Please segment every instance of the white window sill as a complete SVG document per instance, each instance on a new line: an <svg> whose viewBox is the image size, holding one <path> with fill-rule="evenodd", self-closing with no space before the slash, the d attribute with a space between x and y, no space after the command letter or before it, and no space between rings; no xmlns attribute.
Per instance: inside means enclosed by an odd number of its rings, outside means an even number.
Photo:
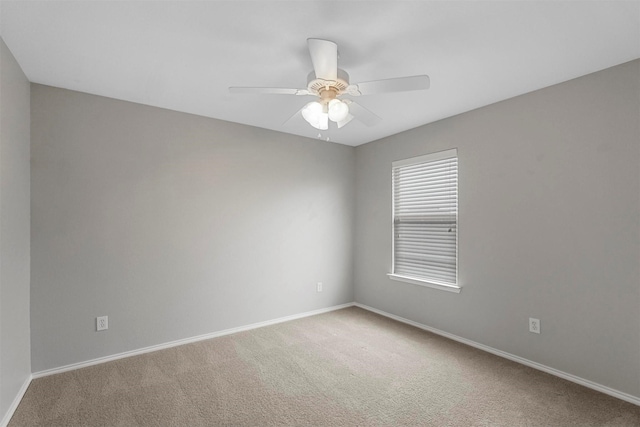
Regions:
<svg viewBox="0 0 640 427"><path fill-rule="evenodd" d="M458 286L446 284L439 283L434 281L429 281L427 280L414 278L388 273L389 278L396 281L400 281L417 285L450 292L459 293L462 288Z"/></svg>

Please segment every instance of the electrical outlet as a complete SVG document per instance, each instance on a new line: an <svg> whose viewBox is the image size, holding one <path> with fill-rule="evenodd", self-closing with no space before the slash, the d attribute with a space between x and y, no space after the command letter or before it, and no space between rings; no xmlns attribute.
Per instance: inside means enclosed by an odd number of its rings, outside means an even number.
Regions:
<svg viewBox="0 0 640 427"><path fill-rule="evenodd" d="M533 318L529 318L529 330L530 332L540 334L540 320L538 319Z"/></svg>
<svg viewBox="0 0 640 427"><path fill-rule="evenodd" d="M96 330L98 331L107 330L108 328L108 316L102 316L96 318Z"/></svg>
<svg viewBox="0 0 640 427"><path fill-rule="evenodd" d="M317 292L322 292L323 290L323 284L322 282L318 282L317 285Z"/></svg>

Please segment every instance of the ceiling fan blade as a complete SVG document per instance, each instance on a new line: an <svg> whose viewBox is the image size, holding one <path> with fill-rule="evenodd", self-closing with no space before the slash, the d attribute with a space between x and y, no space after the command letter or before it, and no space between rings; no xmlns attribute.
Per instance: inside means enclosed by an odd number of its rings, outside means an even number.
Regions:
<svg viewBox="0 0 640 427"><path fill-rule="evenodd" d="M357 96L384 93L423 90L429 89L430 85L430 80L428 75L419 75L417 76L413 76L387 79L365 82L351 85L347 88L346 92L351 95Z"/></svg>
<svg viewBox="0 0 640 427"><path fill-rule="evenodd" d="M369 110L357 103L353 101L349 100L345 100L348 104L349 109L349 113L354 117L369 127L374 126L379 123L382 119L378 116Z"/></svg>
<svg viewBox="0 0 640 427"><path fill-rule="evenodd" d="M294 118L298 117L302 117L302 109L307 105L305 104L301 107L294 113L284 122L283 121L282 126L285 126L289 124Z"/></svg>
<svg viewBox="0 0 640 427"><path fill-rule="evenodd" d="M337 80L337 59L338 55L336 43L326 40L311 38L307 39L310 54L316 76L316 78L327 80Z"/></svg>
<svg viewBox="0 0 640 427"><path fill-rule="evenodd" d="M229 87L229 92L233 94L272 94L295 95L312 95L307 89L281 88L276 88L254 87Z"/></svg>

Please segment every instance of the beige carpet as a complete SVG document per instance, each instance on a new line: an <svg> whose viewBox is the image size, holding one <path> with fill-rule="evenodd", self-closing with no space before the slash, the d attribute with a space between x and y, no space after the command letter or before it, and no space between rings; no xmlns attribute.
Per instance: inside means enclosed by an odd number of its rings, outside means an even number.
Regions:
<svg viewBox="0 0 640 427"><path fill-rule="evenodd" d="M107 363L34 380L8 426L198 426L209 425L258 426L281 425L354 426L640 426L640 407L619 400L538 371L354 307L329 313Z"/></svg>

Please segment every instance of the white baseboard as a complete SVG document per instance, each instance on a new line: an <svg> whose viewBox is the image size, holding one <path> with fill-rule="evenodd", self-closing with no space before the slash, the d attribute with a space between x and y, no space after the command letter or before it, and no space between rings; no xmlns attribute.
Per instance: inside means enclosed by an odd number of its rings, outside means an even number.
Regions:
<svg viewBox="0 0 640 427"><path fill-rule="evenodd" d="M6 427L28 387L32 379L43 377L128 357L191 343L276 324L354 306L364 309L462 343L550 374L631 403L640 406L640 398L544 365L476 342L408 319L403 318L363 304L354 302L307 312L211 333L152 346L55 368L34 373L26 380L7 413L0 423L0 427Z"/></svg>
<svg viewBox="0 0 640 427"><path fill-rule="evenodd" d="M354 302L344 304L297 314L257 323L206 334L147 347L81 362L50 369L33 373L32 376L34 379L95 365L128 357L196 342L209 339L263 327L315 315L337 310L355 305Z"/></svg>
<svg viewBox="0 0 640 427"><path fill-rule="evenodd" d="M450 339L479 349L487 352L516 362L553 375L603 393L639 406L640 406L640 398L576 376L532 361L461 337L455 335L429 326L385 312L381 310L358 303L352 304L361 308L418 328L425 330Z"/></svg>
<svg viewBox="0 0 640 427"><path fill-rule="evenodd" d="M10 406L8 410L0 422L0 427L6 427L11 419L28 388L34 376L29 375L21 387L16 396L14 400Z"/></svg>

